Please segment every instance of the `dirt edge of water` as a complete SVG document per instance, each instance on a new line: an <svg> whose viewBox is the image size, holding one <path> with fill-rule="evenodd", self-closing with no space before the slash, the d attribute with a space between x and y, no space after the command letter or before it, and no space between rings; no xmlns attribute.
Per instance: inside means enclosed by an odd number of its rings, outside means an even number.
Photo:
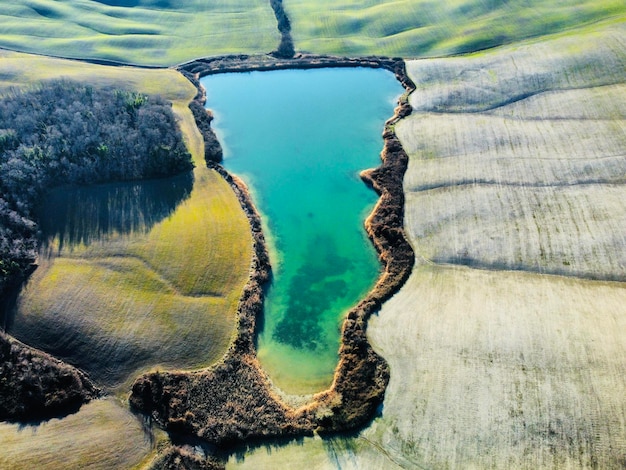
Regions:
<svg viewBox="0 0 626 470"><path fill-rule="evenodd" d="M410 274L414 261L414 254L403 230L404 198L402 180L409 160L393 130L394 123L411 113L407 95L416 88L406 74L404 60L396 58L347 58L299 54L294 59L244 55L196 60L179 66L179 70L197 86L198 93L190 106L207 143L207 165L221 174L234 190L250 222L254 243L254 251L249 279L238 306L238 325L236 337L221 362L208 369L196 372L155 372L139 377L133 385L130 397L131 408L145 414L169 432L174 443L183 444L190 438L199 438L210 446L211 453L227 452L235 446L252 444L275 439L286 440L306 435L340 432L357 429L370 422L382 402L389 379L389 366L373 349L366 338L367 319L401 287ZM343 325L340 358L331 388L314 396L311 402L297 409L288 406L274 393L269 379L257 359L255 343L257 317L263 313L264 284L269 280L271 268L259 217L245 184L218 164L221 159L221 148L210 126L211 114L204 109L205 93L199 82L200 77L216 73L264 70L359 66L373 68L383 68L393 72L406 91L400 99L393 116L386 122L383 134L384 144L381 167L364 171L360 177L381 196L366 223L366 230L378 253L385 270L371 292L348 313Z"/></svg>

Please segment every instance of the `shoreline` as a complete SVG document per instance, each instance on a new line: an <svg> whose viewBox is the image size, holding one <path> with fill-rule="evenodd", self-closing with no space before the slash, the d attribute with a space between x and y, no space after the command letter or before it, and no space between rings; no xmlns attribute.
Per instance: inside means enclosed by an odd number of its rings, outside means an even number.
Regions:
<svg viewBox="0 0 626 470"><path fill-rule="evenodd" d="M406 74L404 60L396 58L352 58L298 54L292 59L263 55L252 56L244 55L199 59L180 65L177 69L197 87L198 93L190 105L204 138L207 166L217 171L233 188L249 220L254 242L250 276L239 303L236 337L221 362L208 369L197 372L155 372L139 377L133 385L129 401L132 408L149 416L170 433L179 437L199 438L223 452L235 445L261 442L270 439L289 439L304 435L331 433L354 430L368 423L382 402L389 377L389 366L372 348L366 337L367 319L406 282L414 263L413 251L404 234L403 223L404 197L402 181L409 160L393 130L393 125L412 111L407 96L416 88ZM206 95L198 80L202 76L218 73L323 68L330 67L356 67L383 68L392 72L405 89L391 118L385 123L380 167L361 172L362 180L378 193L379 199L365 223L366 231L378 254L383 270L372 290L347 314L342 327L339 360L330 389L313 395L312 401L297 409L291 408L280 398L256 357L257 316L263 314L264 286L271 276L271 268L259 217L245 184L218 164L221 159L221 148L210 126L212 115L204 109Z"/></svg>

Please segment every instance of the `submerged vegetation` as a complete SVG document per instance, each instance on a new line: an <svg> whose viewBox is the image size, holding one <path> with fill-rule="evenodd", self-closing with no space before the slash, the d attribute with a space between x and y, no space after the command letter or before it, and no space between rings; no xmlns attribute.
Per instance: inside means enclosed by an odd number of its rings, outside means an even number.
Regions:
<svg viewBox="0 0 626 470"><path fill-rule="evenodd" d="M0 296L14 277L23 277L36 257L37 231L35 220L35 208L46 191L56 186L163 176L189 170L192 165L170 106L160 99L121 90L102 90L67 82L57 82L28 92L15 91L0 101L0 229Z"/></svg>

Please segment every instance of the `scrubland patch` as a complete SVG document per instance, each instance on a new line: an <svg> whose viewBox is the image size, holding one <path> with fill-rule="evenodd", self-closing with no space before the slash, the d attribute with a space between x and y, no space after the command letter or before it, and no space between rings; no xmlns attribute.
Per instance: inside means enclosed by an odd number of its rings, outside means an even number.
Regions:
<svg viewBox="0 0 626 470"><path fill-rule="evenodd" d="M586 0L570 0L557 2L460 0L441 2L429 0L387 0L374 2L289 0L284 5L292 26L292 36L297 50L319 53L355 55L381 55L411 57L438 56L471 52L517 41L526 38L541 36L586 24L626 12L624 4L616 0L597 2Z"/></svg>
<svg viewBox="0 0 626 470"><path fill-rule="evenodd" d="M141 0L125 6L123 2L108 5L104 2L89 1L19 0L12 2L3 2L0 6L0 46L8 49L66 57L109 60L146 65L171 65L198 57L238 53L270 52L278 45L280 38L273 12L267 0L223 0L209 2L198 0L154 4L148 0Z"/></svg>
<svg viewBox="0 0 626 470"><path fill-rule="evenodd" d="M0 423L0 444L3 450L0 456L0 467L9 470L27 469L90 468L97 469L132 468L142 462L152 452L152 445L139 420L124 406L111 399L94 401L82 407L79 412L62 419L55 419L39 424L25 425Z"/></svg>

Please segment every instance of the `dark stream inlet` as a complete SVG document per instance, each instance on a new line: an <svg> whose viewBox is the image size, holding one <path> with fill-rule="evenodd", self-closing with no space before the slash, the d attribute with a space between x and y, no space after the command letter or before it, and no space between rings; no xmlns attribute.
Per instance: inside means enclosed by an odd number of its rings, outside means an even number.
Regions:
<svg viewBox="0 0 626 470"><path fill-rule="evenodd" d="M215 113L215 128L225 149L225 167L245 180L265 223L265 233L270 245L274 279L265 302L264 327L259 338L259 358L275 383L289 393L310 393L329 387L337 360L341 322L347 310L359 301L376 282L380 268L375 251L365 233L364 222L377 200L377 195L360 180L359 171L379 165L384 121L392 115L396 100L403 88L388 71L362 68L293 70L213 75L201 80L208 94L207 106Z"/></svg>

